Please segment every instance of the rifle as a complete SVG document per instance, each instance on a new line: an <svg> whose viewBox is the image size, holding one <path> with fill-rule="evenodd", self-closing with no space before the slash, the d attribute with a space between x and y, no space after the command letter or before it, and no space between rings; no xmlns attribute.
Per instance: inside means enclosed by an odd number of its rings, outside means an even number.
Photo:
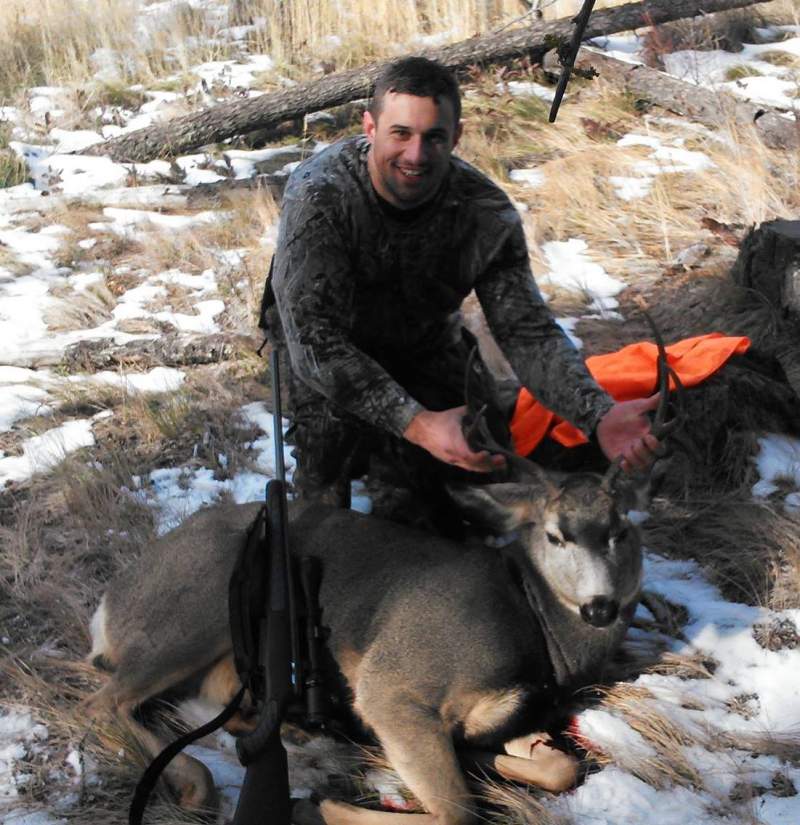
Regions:
<svg viewBox="0 0 800 825"><path fill-rule="evenodd" d="M258 665L249 684L254 699L260 701L259 721L255 731L237 741L237 753L246 773L233 821L233 825L291 825L291 811L287 756L280 737L280 725L292 699L300 696L303 684L300 668L291 559L288 538L288 518L283 451L278 352L275 348L271 354L271 373L273 389L273 434L275 449L276 480L269 481L266 489L267 515L265 550L269 559L268 596L265 600L258 630Z"/></svg>
<svg viewBox="0 0 800 825"><path fill-rule="evenodd" d="M272 351L273 414L276 478L266 485L266 504L250 527L229 583L229 609L235 664L243 686L218 717L172 742L148 766L136 788L129 811L129 825L141 825L146 804L163 770L184 747L220 727L236 713L247 689L260 708L258 725L252 733L237 741L237 755L247 770L232 825L291 825L291 808L287 758L280 736L280 724L290 711L305 718L306 723L318 728L328 727L328 694L322 680L323 633L317 598L321 575L318 560L304 557L299 564L305 608L306 655L309 663L308 678L304 680L299 651L299 630L288 535L288 511L286 498L278 351Z"/></svg>

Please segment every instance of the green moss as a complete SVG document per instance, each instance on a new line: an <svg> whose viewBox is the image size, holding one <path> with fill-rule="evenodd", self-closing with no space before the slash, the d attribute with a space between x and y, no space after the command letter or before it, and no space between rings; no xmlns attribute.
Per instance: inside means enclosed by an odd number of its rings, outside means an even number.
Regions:
<svg viewBox="0 0 800 825"><path fill-rule="evenodd" d="M127 85L112 83L104 83L91 91L89 95L89 101L95 105L104 106L111 106L136 111L146 100L146 96L141 90L131 90Z"/></svg>
<svg viewBox="0 0 800 825"><path fill-rule="evenodd" d="M28 177L28 171L25 163L12 149L8 148L8 135L3 133L4 129L0 134L0 169L0 188L6 188L18 185L24 183Z"/></svg>
<svg viewBox="0 0 800 825"><path fill-rule="evenodd" d="M730 67L725 74L725 79L728 81L733 81L752 76L759 76L763 75L760 71L749 65L745 64Z"/></svg>
<svg viewBox="0 0 800 825"><path fill-rule="evenodd" d="M534 95L520 95L513 98L509 107L509 115L515 118L530 121L544 122L548 118L550 107L549 103Z"/></svg>
<svg viewBox="0 0 800 825"><path fill-rule="evenodd" d="M189 89L193 89L199 81L199 77L191 72L185 72L180 74L156 80L147 86L151 91L171 92L185 92Z"/></svg>
<svg viewBox="0 0 800 825"><path fill-rule="evenodd" d="M800 58L792 53L780 50L766 51L758 55L758 59L762 61L778 67L795 68L800 68Z"/></svg>

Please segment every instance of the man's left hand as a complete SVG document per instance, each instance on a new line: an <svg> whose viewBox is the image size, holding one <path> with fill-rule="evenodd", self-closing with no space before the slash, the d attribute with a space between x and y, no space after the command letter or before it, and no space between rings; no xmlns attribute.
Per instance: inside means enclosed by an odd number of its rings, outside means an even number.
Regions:
<svg viewBox="0 0 800 825"><path fill-rule="evenodd" d="M657 393L649 397L623 402L617 402L600 421L597 426L596 433L599 445L610 462L618 457L622 457L622 469L626 472L645 471L662 451L662 445L652 433L647 413L654 410L658 405L661 394Z"/></svg>

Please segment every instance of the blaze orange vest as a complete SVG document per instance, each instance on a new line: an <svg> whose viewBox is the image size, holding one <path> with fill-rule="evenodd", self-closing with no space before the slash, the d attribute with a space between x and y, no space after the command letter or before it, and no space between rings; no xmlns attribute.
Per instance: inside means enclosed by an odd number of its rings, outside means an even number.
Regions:
<svg viewBox="0 0 800 825"><path fill-rule="evenodd" d="M614 400L623 401L650 396L656 391L658 349L654 343L641 342L629 345L615 352L591 357L586 360L587 367L597 382ZM719 369L734 355L746 352L752 342L746 337L727 337L718 332L686 339L666 347L668 363L674 369L683 385L689 387L699 384ZM518 454L529 455L547 435L566 447L573 447L588 442L587 437L578 429L546 408L524 387L519 393L510 427L515 450Z"/></svg>

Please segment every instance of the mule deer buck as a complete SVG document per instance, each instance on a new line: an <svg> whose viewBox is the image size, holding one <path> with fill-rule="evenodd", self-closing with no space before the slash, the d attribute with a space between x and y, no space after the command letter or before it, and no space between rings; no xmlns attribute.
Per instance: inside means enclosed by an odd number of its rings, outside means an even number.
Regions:
<svg viewBox="0 0 800 825"><path fill-rule="evenodd" d="M459 542L371 516L312 504L297 508L289 521L292 556L317 558L322 571L319 599L333 678L338 679L354 713L377 738L389 762L429 813L416 816L420 825L465 825L479 821L456 751L471 767L490 768L503 777L560 792L572 786L577 778L577 759L543 742L540 730L557 700L598 679L624 636L640 596L642 558L639 532L628 518L629 493L618 483L619 467L613 464L604 478L591 472L556 476L498 446L481 415L476 415L468 435L490 449L506 453L520 480L451 491L468 516L499 534L516 534L502 550ZM240 687L233 665L226 592L239 549L260 506L221 504L195 514L175 530L152 543L107 589L92 621L92 662L112 672L108 682L90 700L91 713L125 719L145 749L155 755L164 744L132 715L142 703L190 679L202 679L200 694L226 703ZM214 785L204 764L183 753L166 770L166 778L186 807L201 809L214 803ZM301 825L387 824L387 818L408 815L369 811L326 799L318 809L308 802L295 805L294 820ZM668 366L661 341L661 403L653 430L661 438L673 424L666 424Z"/></svg>
<svg viewBox="0 0 800 825"><path fill-rule="evenodd" d="M293 555L318 557L323 571L320 595L323 623L329 630L328 648L357 715L375 734L392 766L430 814L418 821L452 825L476 821L473 806L454 748L472 748L471 763L491 767L503 776L559 791L572 786L577 775L575 758L548 746L532 748L554 698L596 680L623 637L640 595L641 557L639 537L610 485L597 475L579 474L556 480L535 471L523 482L480 486L457 493L468 512L481 515L499 532L519 531L519 539L500 551L481 546L471 547L374 517L312 505L292 516L290 531ZM125 717L145 749L155 755L164 743L132 717L137 706L192 677L203 677L202 693L224 702L239 688L232 664L227 611L227 586L238 549L259 505L219 505L195 514L174 531L153 542L108 588L94 617L92 661L112 671L109 681L91 699L92 714ZM182 754L165 775L187 807L200 808L214 803L211 775L199 761ZM369 812L326 800L310 822L369 822Z"/></svg>

